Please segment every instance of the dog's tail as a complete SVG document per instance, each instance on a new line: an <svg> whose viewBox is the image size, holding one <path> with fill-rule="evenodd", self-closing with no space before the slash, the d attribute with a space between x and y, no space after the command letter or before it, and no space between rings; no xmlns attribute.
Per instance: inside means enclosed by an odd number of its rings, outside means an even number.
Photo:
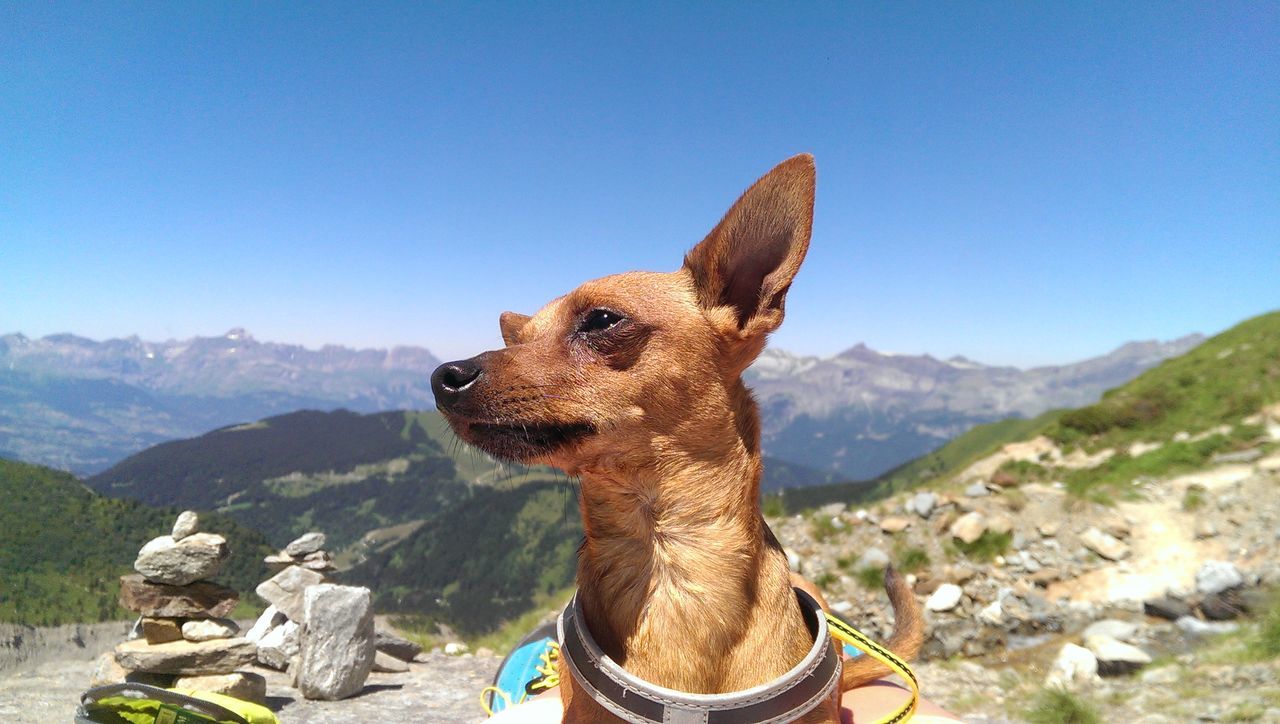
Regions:
<svg viewBox="0 0 1280 724"><path fill-rule="evenodd" d="M919 605L910 586L897 570L890 566L885 570L885 586L895 617L895 629L885 647L905 661L909 661L917 655L924 639L924 624ZM887 666L864 654L845 662L842 677L842 691L847 691L892 673Z"/></svg>

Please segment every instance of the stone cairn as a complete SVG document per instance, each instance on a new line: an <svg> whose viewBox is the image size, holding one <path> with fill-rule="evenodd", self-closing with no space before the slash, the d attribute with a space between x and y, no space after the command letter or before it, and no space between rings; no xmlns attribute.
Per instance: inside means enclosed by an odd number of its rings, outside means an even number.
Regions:
<svg viewBox="0 0 1280 724"><path fill-rule="evenodd" d="M326 542L324 533L310 532L291 542L285 549L264 559L275 575L257 587L256 593L270 604L245 636L256 645L257 663L278 670L290 671L294 685L307 699L337 700L359 693L371 671L407 672L409 662L422 650L417 644L374 629L371 591L367 588L337 585L327 582L327 575L335 571L331 554L323 549Z"/></svg>
<svg viewBox="0 0 1280 724"><path fill-rule="evenodd" d="M238 601L238 592L210 581L219 571L230 554L224 536L200 531L198 514L187 510L179 516L170 535L157 537L142 547L133 566L138 573L121 577L120 605L141 615L131 637L101 659L93 678L93 685L128 681L189 690L211 691L262 704L266 696L266 680L259 674L239 670L255 661L258 649L252 641L240 636L238 624L226 618Z"/></svg>

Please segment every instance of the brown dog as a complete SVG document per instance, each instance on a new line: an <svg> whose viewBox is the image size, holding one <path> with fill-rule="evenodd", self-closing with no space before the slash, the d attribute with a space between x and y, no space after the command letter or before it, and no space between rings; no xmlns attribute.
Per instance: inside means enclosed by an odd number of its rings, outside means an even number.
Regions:
<svg viewBox="0 0 1280 724"><path fill-rule="evenodd" d="M631 272L589 281L530 317L506 311L499 320L505 348L441 366L432 377L439 409L462 439L502 459L551 465L581 479L581 509L585 533L577 573L578 594L587 627L605 654L635 676L670 689L703 694L741 691L778 678L799 662L813 645L781 547L762 517L759 501L761 461L758 409L740 377L782 322L786 294L806 254L811 232L815 176L813 157L804 154L781 163L746 191L709 235L686 255L682 269L672 273ZM897 625L888 646L902 658L913 658L922 640L922 624L916 600L903 578L890 570L886 583ZM571 675L561 677L566 722L612 720L612 716L581 691ZM861 657L845 663L841 690L850 689L889 673L880 663ZM802 720L839 722L839 704L831 699Z"/></svg>

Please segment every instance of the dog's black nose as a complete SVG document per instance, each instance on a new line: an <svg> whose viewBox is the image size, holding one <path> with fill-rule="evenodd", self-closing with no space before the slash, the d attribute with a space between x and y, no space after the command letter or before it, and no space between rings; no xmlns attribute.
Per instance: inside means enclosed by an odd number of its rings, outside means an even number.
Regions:
<svg viewBox="0 0 1280 724"><path fill-rule="evenodd" d="M483 372L483 368L477 358L444 363L433 372L431 379L432 389L436 400L437 406L446 408L453 402L475 382Z"/></svg>

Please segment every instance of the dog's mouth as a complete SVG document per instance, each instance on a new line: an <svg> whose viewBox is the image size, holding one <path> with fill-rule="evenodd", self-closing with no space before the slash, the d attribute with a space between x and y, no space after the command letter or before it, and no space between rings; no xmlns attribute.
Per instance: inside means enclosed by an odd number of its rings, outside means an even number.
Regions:
<svg viewBox="0 0 1280 724"><path fill-rule="evenodd" d="M594 426L586 422L564 423L496 423L475 421L455 424L455 428L466 441L496 457L518 462L528 462L548 455L595 432Z"/></svg>

